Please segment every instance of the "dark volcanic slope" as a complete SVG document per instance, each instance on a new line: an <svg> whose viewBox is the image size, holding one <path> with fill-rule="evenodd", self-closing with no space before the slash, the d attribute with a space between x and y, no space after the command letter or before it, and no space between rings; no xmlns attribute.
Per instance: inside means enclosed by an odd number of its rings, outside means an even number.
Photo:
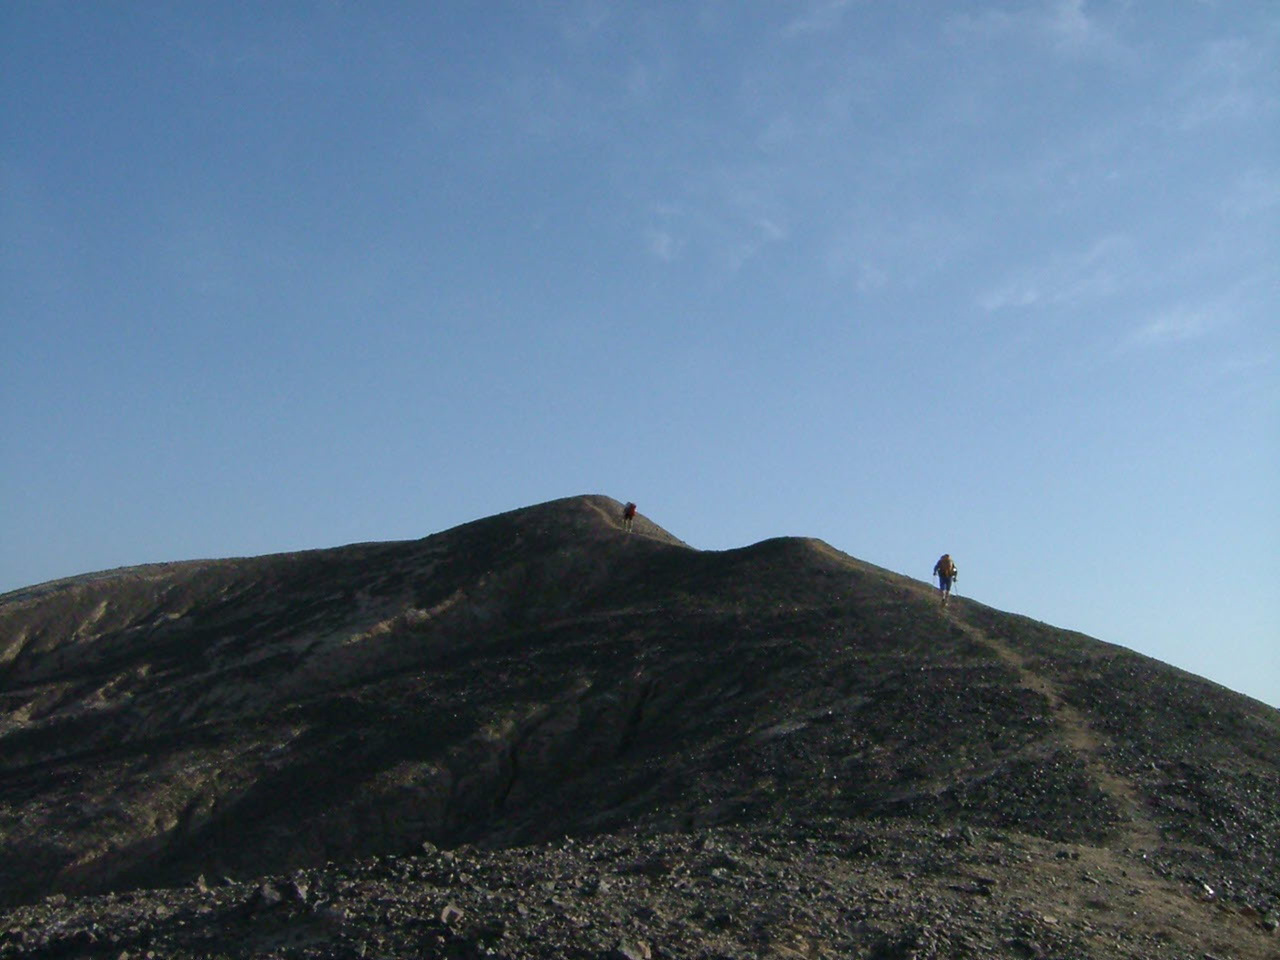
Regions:
<svg viewBox="0 0 1280 960"><path fill-rule="evenodd" d="M1280 712L1127 650L958 599L945 615L926 585L856 561L816 540L778 539L723 553L695 551L640 517L632 536L618 529L619 503L581 496L489 518L420 540L248 559L156 565L61 581L0 597L0 901L188 883L199 875L243 879L436 846L492 849L627 836L650 846L664 836L715 834L745 864L753 835L768 849L800 824L861 824L886 836L975 837L1088 861L1097 876L1126 877L1184 920L1171 941L1196 945L1212 924L1240 956L1267 956L1271 915L1280 905ZM969 954L900 952L882 937L882 957Z"/></svg>

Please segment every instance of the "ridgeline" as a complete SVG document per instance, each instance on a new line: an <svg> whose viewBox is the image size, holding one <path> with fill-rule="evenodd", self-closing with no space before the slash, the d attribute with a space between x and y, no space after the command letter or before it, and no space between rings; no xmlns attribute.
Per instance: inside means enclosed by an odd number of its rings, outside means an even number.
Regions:
<svg viewBox="0 0 1280 960"><path fill-rule="evenodd" d="M745 957L1280 957L1280 711L1134 652L957 597L944 612L931 585L858 561L817 540L784 537L725 552L696 551L642 516L625 533L618 501L587 495L520 509L420 539L251 558L150 565L61 580L0 596L0 956L154 956Z"/></svg>

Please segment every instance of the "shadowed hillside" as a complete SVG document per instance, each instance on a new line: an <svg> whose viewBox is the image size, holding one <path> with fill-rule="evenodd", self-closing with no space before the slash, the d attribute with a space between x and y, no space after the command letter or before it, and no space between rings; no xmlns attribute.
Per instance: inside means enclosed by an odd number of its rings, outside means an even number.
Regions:
<svg viewBox="0 0 1280 960"><path fill-rule="evenodd" d="M344 956L359 943L442 956L623 956L633 940L656 956L1126 956L1275 955L1280 889L1280 712L1128 650L957 598L942 612L930 586L855 560L814 539L782 538L727 552L695 551L641 516L632 535L620 530L620 503L590 495L513 511L418 540L244 559L149 565L60 581L0 596L0 899L14 906L61 892L81 899L12 909L0 955L38 955L92 922L103 935L84 946L161 943L170 955L237 955L235 942L298 956ZM119 890L184 887L148 895L240 936L187 942L196 919L170 931L123 919ZM584 927L552 931L560 875L613 876L616 899L595 890L577 912L605 911ZM386 931L365 931L362 909L393 887L436 919L421 930L375 911ZM263 919L261 876L287 877L304 888ZM768 902L795 905L764 934L740 918ZM677 903L729 917L670 926ZM551 882L548 897L495 907L506 889L526 891ZM268 944L262 931L299 919L306 936ZM511 912L499 937L475 918L488 909ZM657 899L635 914L640 879ZM721 880L676 884L705 868ZM344 899L344 920L319 914ZM466 917L441 920L445 900Z"/></svg>

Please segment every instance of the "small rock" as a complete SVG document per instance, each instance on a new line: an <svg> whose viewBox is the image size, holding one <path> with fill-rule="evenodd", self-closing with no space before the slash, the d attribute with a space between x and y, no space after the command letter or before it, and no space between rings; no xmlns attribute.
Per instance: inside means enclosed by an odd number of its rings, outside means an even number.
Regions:
<svg viewBox="0 0 1280 960"><path fill-rule="evenodd" d="M348 918L347 911L342 907L333 903L321 902L316 905L313 910L315 916L326 922L337 925L345 923Z"/></svg>
<svg viewBox="0 0 1280 960"><path fill-rule="evenodd" d="M451 925L462 920L464 916L464 912L458 907L452 903L448 903L443 909L440 916L440 921L447 926Z"/></svg>
<svg viewBox="0 0 1280 960"><path fill-rule="evenodd" d="M204 874L199 874L193 882L193 888L198 892L202 894L207 894L209 891L209 887L206 878Z"/></svg>
<svg viewBox="0 0 1280 960"><path fill-rule="evenodd" d="M267 909L280 905L284 900L284 895L270 883L264 883L255 891L250 904L256 909Z"/></svg>
<svg viewBox="0 0 1280 960"><path fill-rule="evenodd" d="M619 943L612 954L612 960L652 960L652 951L648 944L643 941L623 939Z"/></svg>

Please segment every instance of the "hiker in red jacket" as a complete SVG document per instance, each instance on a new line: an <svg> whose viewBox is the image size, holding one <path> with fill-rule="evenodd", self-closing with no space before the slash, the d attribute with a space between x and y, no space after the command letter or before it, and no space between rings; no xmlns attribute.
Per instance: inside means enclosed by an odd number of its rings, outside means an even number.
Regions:
<svg viewBox="0 0 1280 960"><path fill-rule="evenodd" d="M938 577L941 602L945 606L949 598L953 581L958 577L958 569L949 554L944 553L936 563L933 572Z"/></svg>
<svg viewBox="0 0 1280 960"><path fill-rule="evenodd" d="M629 533L631 532L633 523L637 509L636 504L632 502L628 502L624 507L622 517L624 530Z"/></svg>

